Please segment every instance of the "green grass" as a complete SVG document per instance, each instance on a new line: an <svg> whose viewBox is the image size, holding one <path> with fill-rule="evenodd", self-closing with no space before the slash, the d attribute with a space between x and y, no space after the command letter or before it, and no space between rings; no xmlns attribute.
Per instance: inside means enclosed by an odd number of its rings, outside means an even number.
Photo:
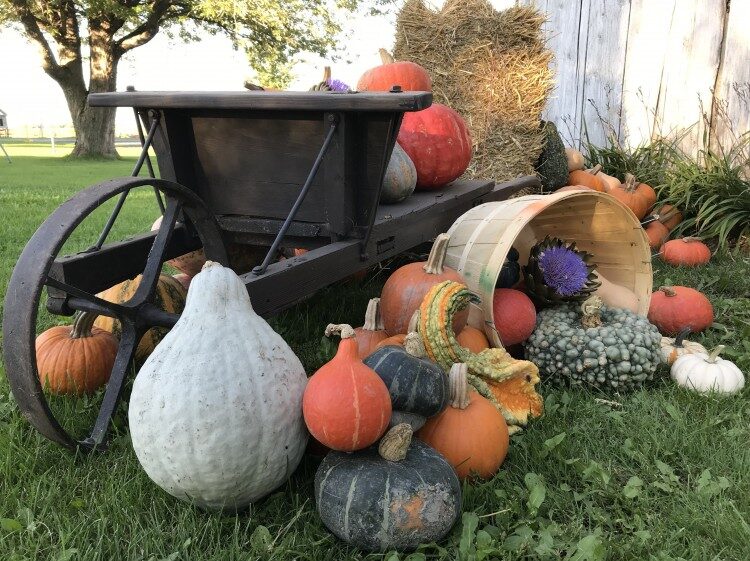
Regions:
<svg viewBox="0 0 750 561"><path fill-rule="evenodd" d="M238 517L203 512L172 498L151 483L138 464L125 431L124 413L119 414L110 451L92 456L71 455L39 436L18 413L4 376L0 377L0 559L172 560L411 559L480 560L484 559L659 560L748 560L750 550L750 389L730 398L702 397L675 387L664 375L651 388L628 395L605 396L618 404L598 402L599 395L542 387L547 413L521 435L513 437L509 455L499 474L492 481L464 486L464 517L444 543L425 546L415 554L362 555L338 541L320 524L311 493L316 461L308 458L285 486ZM86 184L128 173L134 159L102 163L17 156L13 169L0 161L0 286L3 294L14 262L35 228L59 203ZM745 373L750 369L750 261L722 253L704 270L678 270L657 264L655 284L674 283L700 287L716 306L716 327L697 339L708 345L724 343ZM387 272L381 270L360 283L336 284L271 321L291 344L310 372L325 359L331 348L321 342L322 329L329 321L359 323L368 298L377 294ZM157 212L147 194L133 199L131 222L123 232L148 226ZM75 415L93 415L95 400L74 405Z"/></svg>

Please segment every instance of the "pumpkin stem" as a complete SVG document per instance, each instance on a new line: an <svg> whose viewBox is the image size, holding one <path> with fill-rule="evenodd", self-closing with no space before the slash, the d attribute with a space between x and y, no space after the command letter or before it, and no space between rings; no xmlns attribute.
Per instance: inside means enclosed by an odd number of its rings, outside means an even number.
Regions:
<svg viewBox="0 0 750 561"><path fill-rule="evenodd" d="M709 363L714 364L722 351L725 349L725 345L719 345L712 350L711 350L706 360Z"/></svg>
<svg viewBox="0 0 750 561"><path fill-rule="evenodd" d="M379 444L378 449L379 454L384 460L395 462L401 461L406 457L413 435L413 430L410 424L406 423L400 423L391 428L382 438Z"/></svg>
<svg viewBox="0 0 750 561"><path fill-rule="evenodd" d="M676 292L672 286L660 286L659 291L663 292L666 296L671 297L672 297L676 296Z"/></svg>
<svg viewBox="0 0 750 561"><path fill-rule="evenodd" d="M450 238L448 234L442 233L436 237L427 260L423 268L427 274L442 275L444 268L444 262Z"/></svg>
<svg viewBox="0 0 750 561"><path fill-rule="evenodd" d="M92 336L92 328L95 321L99 314L96 314L88 312L78 312L75 317L70 336L71 339L87 338Z"/></svg>
<svg viewBox="0 0 750 561"><path fill-rule="evenodd" d="M216 266L221 266L220 263L213 261L207 260L203 266L202 266L201 270L205 270Z"/></svg>
<svg viewBox="0 0 750 561"><path fill-rule="evenodd" d="M325 336L328 337L335 334L340 336L341 339L355 338L355 331L350 325L346 324L329 324L325 330Z"/></svg>
<svg viewBox="0 0 750 561"><path fill-rule="evenodd" d="M368 303L366 311L364 323L362 329L369 331L377 331L384 330L384 326L380 310L380 298L372 298Z"/></svg>
<svg viewBox="0 0 750 561"><path fill-rule="evenodd" d="M602 165L600 164L598 164L589 170L587 172L593 175L597 175L602 169Z"/></svg>
<svg viewBox="0 0 750 561"><path fill-rule="evenodd" d="M696 237L689 236L687 237L680 238L682 239L680 240L686 243L698 242L702 241L700 239Z"/></svg>
<svg viewBox="0 0 750 561"><path fill-rule="evenodd" d="M424 358L426 355L426 351L421 335L415 332L409 332L406 336L404 342L404 348L408 354L417 358Z"/></svg>
<svg viewBox="0 0 750 561"><path fill-rule="evenodd" d="M380 58L383 65L391 64L395 62L393 55L383 48L380 48L379 51Z"/></svg>
<svg viewBox="0 0 750 561"><path fill-rule="evenodd" d="M663 212L663 207L657 215L657 219L663 223L675 216L676 216L679 211L676 207L671 207L667 212Z"/></svg>
<svg viewBox="0 0 750 561"><path fill-rule="evenodd" d="M418 332L419 329L420 312L418 308L412 315L409 321L407 328L407 333Z"/></svg>
<svg viewBox="0 0 750 561"><path fill-rule="evenodd" d="M330 80L332 76L331 70L331 66L325 66L324 69L323 78L322 82L326 82Z"/></svg>
<svg viewBox="0 0 750 561"><path fill-rule="evenodd" d="M624 189L628 192L634 192L636 185L636 177L631 173L627 173L625 176Z"/></svg>
<svg viewBox="0 0 750 561"><path fill-rule="evenodd" d="M449 374L450 395L451 401L450 403L451 407L463 410L467 408L469 404L468 365L464 363L455 363L451 368Z"/></svg>
<svg viewBox="0 0 750 561"><path fill-rule="evenodd" d="M688 336L691 332L691 328L689 326L684 328L676 335L673 346L681 349L684 345L683 344L684 338Z"/></svg>
<svg viewBox="0 0 750 561"><path fill-rule="evenodd" d="M600 313L603 302L601 298L597 296L591 296L582 303L581 308L583 315L582 320L582 324L584 328L597 327L602 325Z"/></svg>

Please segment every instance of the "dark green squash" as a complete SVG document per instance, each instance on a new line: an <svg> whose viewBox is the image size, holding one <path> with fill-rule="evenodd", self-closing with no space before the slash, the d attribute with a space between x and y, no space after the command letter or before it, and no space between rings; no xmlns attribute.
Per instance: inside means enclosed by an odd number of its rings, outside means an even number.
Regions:
<svg viewBox="0 0 750 561"><path fill-rule="evenodd" d="M496 285L496 288L511 288L519 282L520 278L520 267L518 260L520 256L518 251L513 247L511 247L501 268Z"/></svg>
<svg viewBox="0 0 750 561"><path fill-rule="evenodd" d="M364 360L365 364L375 371L385 383L389 391L394 412L402 412L429 418L439 413L448 405L450 394L448 377L442 368L433 362L424 358L424 348L421 341L421 336L416 333L409 333L406 337L403 347L389 345L376 350ZM416 429L411 421L407 421Z"/></svg>
<svg viewBox="0 0 750 561"><path fill-rule="evenodd" d="M461 515L461 487L454 470L440 454L420 440L411 438L412 430L406 423L392 428L381 440L380 450L375 446L354 453L330 452L319 466L315 479L315 495L318 512L325 526L340 539L364 551L412 550L422 543L438 542L449 532Z"/></svg>

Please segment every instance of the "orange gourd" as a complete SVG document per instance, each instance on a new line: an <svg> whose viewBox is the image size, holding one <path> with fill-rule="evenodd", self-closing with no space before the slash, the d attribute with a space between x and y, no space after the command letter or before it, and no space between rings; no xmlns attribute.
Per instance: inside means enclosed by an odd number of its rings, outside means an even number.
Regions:
<svg viewBox="0 0 750 561"><path fill-rule="evenodd" d="M432 91L432 85L430 76L424 68L418 64L407 61L395 61L392 55L384 49L379 49L382 65L368 70L361 76L357 84L357 90L362 91L389 91L395 85L400 85L403 91Z"/></svg>
<svg viewBox="0 0 750 561"><path fill-rule="evenodd" d="M38 336L35 343L38 374L42 387L55 394L80 395L92 393L108 382L118 349L118 339L109 332L93 326L97 315L88 313L78 313L72 326L58 326L50 328Z"/></svg>
<svg viewBox="0 0 750 561"><path fill-rule="evenodd" d="M518 290L501 288L494 291L493 304L493 315L496 331L504 347L521 343L531 335L536 325L536 310L533 302L526 294Z"/></svg>
<svg viewBox="0 0 750 561"><path fill-rule="evenodd" d="M664 244L661 250L661 259L670 265L692 267L707 264L710 260L711 252L707 245L695 238L689 237L679 239L671 240Z"/></svg>
<svg viewBox="0 0 750 561"><path fill-rule="evenodd" d="M350 452L368 447L383 435L391 418L392 408L389 390L376 372L364 364L359 357L359 351L355 334L350 325L330 325L325 329L326 337L340 332L341 340L337 352L333 359L321 367L309 380L303 396L303 413L305 422L311 434L323 445L334 450Z"/></svg>
<svg viewBox="0 0 750 561"><path fill-rule="evenodd" d="M474 353L480 353L481 351L490 347L489 342L485 334L481 330L467 325L456 338L457 342L463 347Z"/></svg>
<svg viewBox="0 0 750 561"><path fill-rule="evenodd" d="M656 212L659 221L671 231L682 222L683 216L679 209L669 204L663 204Z"/></svg>
<svg viewBox="0 0 750 561"><path fill-rule="evenodd" d="M408 324L414 313L420 306L424 297L433 286L447 280L464 283L460 274L454 270L444 266L444 261L450 237L446 234L440 234L435 240L427 261L408 264L401 267L392 274L384 285L381 295L380 307L386 332L390 335L407 333ZM468 309L460 312L454 316L453 329L455 333L459 333L465 326L468 318Z"/></svg>
<svg viewBox="0 0 750 561"><path fill-rule="evenodd" d="M644 229L649 241L649 246L653 249L659 249L669 237L669 229L658 220L654 220L646 225Z"/></svg>
<svg viewBox="0 0 750 561"><path fill-rule="evenodd" d="M687 328L694 333L702 331L710 326L713 322L714 316L712 304L704 294L692 288L683 286L663 286L652 294L648 314L649 321L655 325L662 334L675 335Z"/></svg>
<svg viewBox="0 0 750 561"><path fill-rule="evenodd" d="M400 334L393 336L389 337L381 341L376 345L375 349L378 349L382 347L391 345L392 346L404 346L405 342L406 334Z"/></svg>
<svg viewBox="0 0 750 561"><path fill-rule="evenodd" d="M359 351L360 358L364 359L372 353L380 342L388 338L383 326L382 318L380 312L379 298L374 298L369 301L365 315L364 325L355 329L355 333Z"/></svg>
<svg viewBox="0 0 750 561"><path fill-rule="evenodd" d="M601 170L601 166L599 164L590 170L576 170L569 173L568 185L585 186L599 192L606 192L606 186L604 182L601 178L597 177L597 173Z"/></svg>
<svg viewBox="0 0 750 561"><path fill-rule="evenodd" d="M608 190L608 193L632 210L638 219L642 219L654 205L656 201L656 193L651 187L644 183L638 183L632 174L627 174L625 182L617 188Z"/></svg>
<svg viewBox="0 0 750 561"><path fill-rule="evenodd" d="M455 470L459 478L463 480L474 474L483 479L490 479L498 471L506 456L509 444L509 435L508 428L503 416L493 404L470 387L467 381L467 364L454 364L450 371L451 403L443 412L427 421L417 434L420 439L442 454Z"/></svg>

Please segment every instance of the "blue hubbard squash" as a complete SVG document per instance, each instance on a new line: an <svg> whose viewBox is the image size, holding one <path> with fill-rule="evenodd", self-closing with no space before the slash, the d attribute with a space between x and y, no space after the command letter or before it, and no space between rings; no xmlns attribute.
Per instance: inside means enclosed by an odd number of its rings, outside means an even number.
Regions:
<svg viewBox="0 0 750 561"><path fill-rule="evenodd" d="M415 166L411 159L399 144L396 141L384 177L380 198L380 202L389 204L396 203L404 200L414 192L417 182L417 171Z"/></svg>
<svg viewBox="0 0 750 561"><path fill-rule="evenodd" d="M328 454L321 464L315 476L315 496L318 512L325 526L340 539L364 551L414 550L419 544L439 541L449 532L461 515L461 487L453 468L438 452L418 439L412 440L412 428L405 423L394 427L384 436L379 445L349 454L335 451Z"/></svg>

